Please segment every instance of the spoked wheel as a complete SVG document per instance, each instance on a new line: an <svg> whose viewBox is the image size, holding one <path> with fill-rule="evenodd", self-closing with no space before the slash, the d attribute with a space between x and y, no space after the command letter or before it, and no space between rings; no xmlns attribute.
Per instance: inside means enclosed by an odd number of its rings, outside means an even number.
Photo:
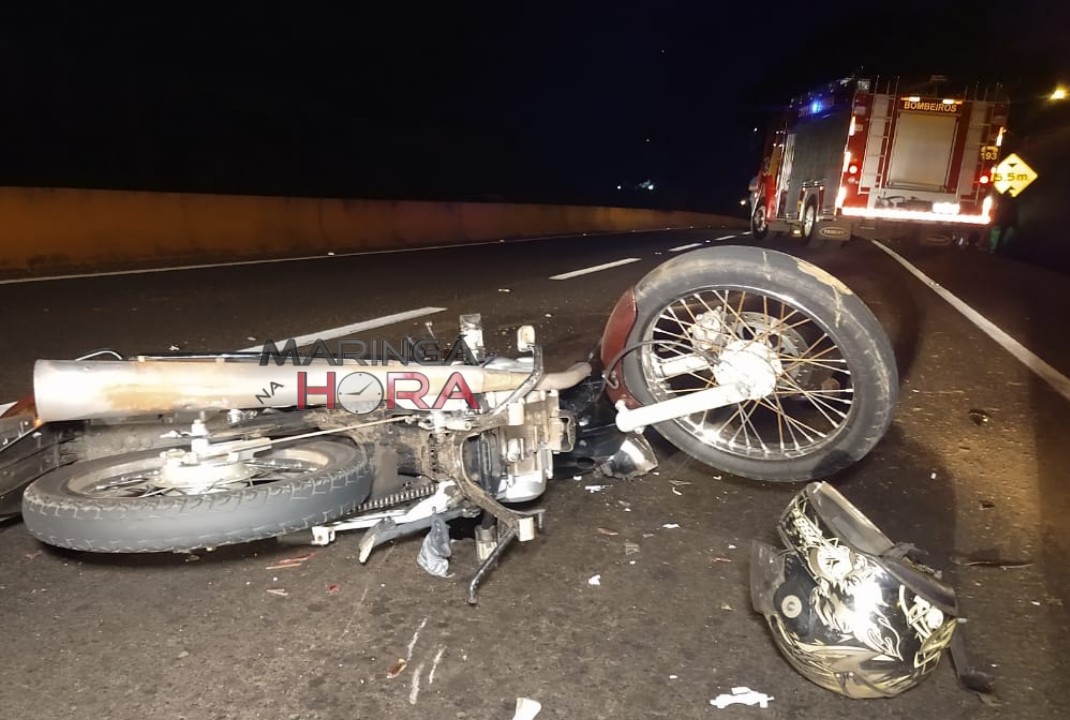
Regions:
<svg viewBox="0 0 1070 720"><path fill-rule="evenodd" d="M73 463L44 475L26 489L23 499L23 517L31 534L43 542L65 548L98 552L139 552L184 551L269 538L329 522L355 509L369 494L373 473L362 453L349 441L318 439L283 443L241 461L209 460L191 464L182 462L183 451L144 451Z"/></svg>
<svg viewBox="0 0 1070 720"><path fill-rule="evenodd" d="M763 397L657 424L657 430L679 448L707 464L749 478L778 481L805 480L828 475L863 457L882 437L891 420L897 394L897 377L891 345L875 317L851 291L819 268L782 253L743 247L723 247L689 253L665 264L643 279L636 288L638 319L628 343L639 347L622 361L625 383L644 405L715 386L717 361L724 354L745 351L776 369L775 389Z"/></svg>

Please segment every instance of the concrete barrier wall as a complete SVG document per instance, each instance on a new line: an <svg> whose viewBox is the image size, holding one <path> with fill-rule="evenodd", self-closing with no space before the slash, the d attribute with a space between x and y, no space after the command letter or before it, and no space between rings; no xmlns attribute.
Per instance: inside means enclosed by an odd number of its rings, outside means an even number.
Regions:
<svg viewBox="0 0 1070 720"><path fill-rule="evenodd" d="M393 249L547 235L729 224L740 225L739 219L698 213L603 207L264 197L7 187L0 190L0 272L46 272L76 268L95 269L155 264L312 255L323 253Z"/></svg>

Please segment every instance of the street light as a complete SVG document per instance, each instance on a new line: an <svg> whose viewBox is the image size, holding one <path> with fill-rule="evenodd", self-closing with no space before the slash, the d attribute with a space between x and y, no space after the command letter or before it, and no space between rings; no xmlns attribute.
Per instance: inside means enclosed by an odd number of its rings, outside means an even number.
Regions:
<svg viewBox="0 0 1070 720"><path fill-rule="evenodd" d="M1061 101L1067 99L1068 93L1067 89L1060 86L1053 91L1049 97L1050 100L1055 101Z"/></svg>

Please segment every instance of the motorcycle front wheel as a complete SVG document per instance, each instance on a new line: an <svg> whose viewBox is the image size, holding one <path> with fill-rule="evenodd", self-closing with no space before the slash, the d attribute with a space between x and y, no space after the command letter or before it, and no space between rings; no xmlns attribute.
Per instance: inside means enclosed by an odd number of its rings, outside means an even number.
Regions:
<svg viewBox="0 0 1070 720"><path fill-rule="evenodd" d="M873 313L843 283L816 266L783 253L745 246L725 246L694 251L663 264L642 279L635 288L638 316L626 346L633 349L620 362L625 384L640 403L649 404L715 386L714 371L719 354L734 343L761 343L779 370L775 390L766 396L656 424L655 429L677 448L706 464L742 477L767 481L800 481L829 476L864 457L889 428L897 400L898 378L891 342Z"/></svg>
<svg viewBox="0 0 1070 720"><path fill-rule="evenodd" d="M317 439L282 443L240 463L207 463L191 468L168 469L160 450L142 451L77 462L49 472L27 488L23 497L22 516L31 534L46 544L75 550L111 553L181 552L270 538L329 522L351 512L369 496L373 472L363 453L347 440Z"/></svg>

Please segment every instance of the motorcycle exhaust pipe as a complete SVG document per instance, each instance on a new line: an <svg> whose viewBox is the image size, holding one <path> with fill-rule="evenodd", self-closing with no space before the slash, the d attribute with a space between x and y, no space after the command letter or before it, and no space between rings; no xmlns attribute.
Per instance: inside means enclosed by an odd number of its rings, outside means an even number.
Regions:
<svg viewBox="0 0 1070 720"><path fill-rule="evenodd" d="M323 406L328 403L328 385L336 392L338 382L352 372L362 372L374 376L385 391L390 373L417 373L428 383L424 396L428 405L432 405L454 373L460 373L472 394L514 390L528 378L528 373L463 365L411 365L396 363L361 365L353 361L333 365L324 360L312 360L306 365L261 365L248 362L229 362L218 360L183 360L71 361L37 360L34 370L34 392L38 417L45 422L123 417L217 410L293 407L303 403L306 407ZM327 373L334 373L332 384ZM299 397L302 386L305 398Z"/></svg>

